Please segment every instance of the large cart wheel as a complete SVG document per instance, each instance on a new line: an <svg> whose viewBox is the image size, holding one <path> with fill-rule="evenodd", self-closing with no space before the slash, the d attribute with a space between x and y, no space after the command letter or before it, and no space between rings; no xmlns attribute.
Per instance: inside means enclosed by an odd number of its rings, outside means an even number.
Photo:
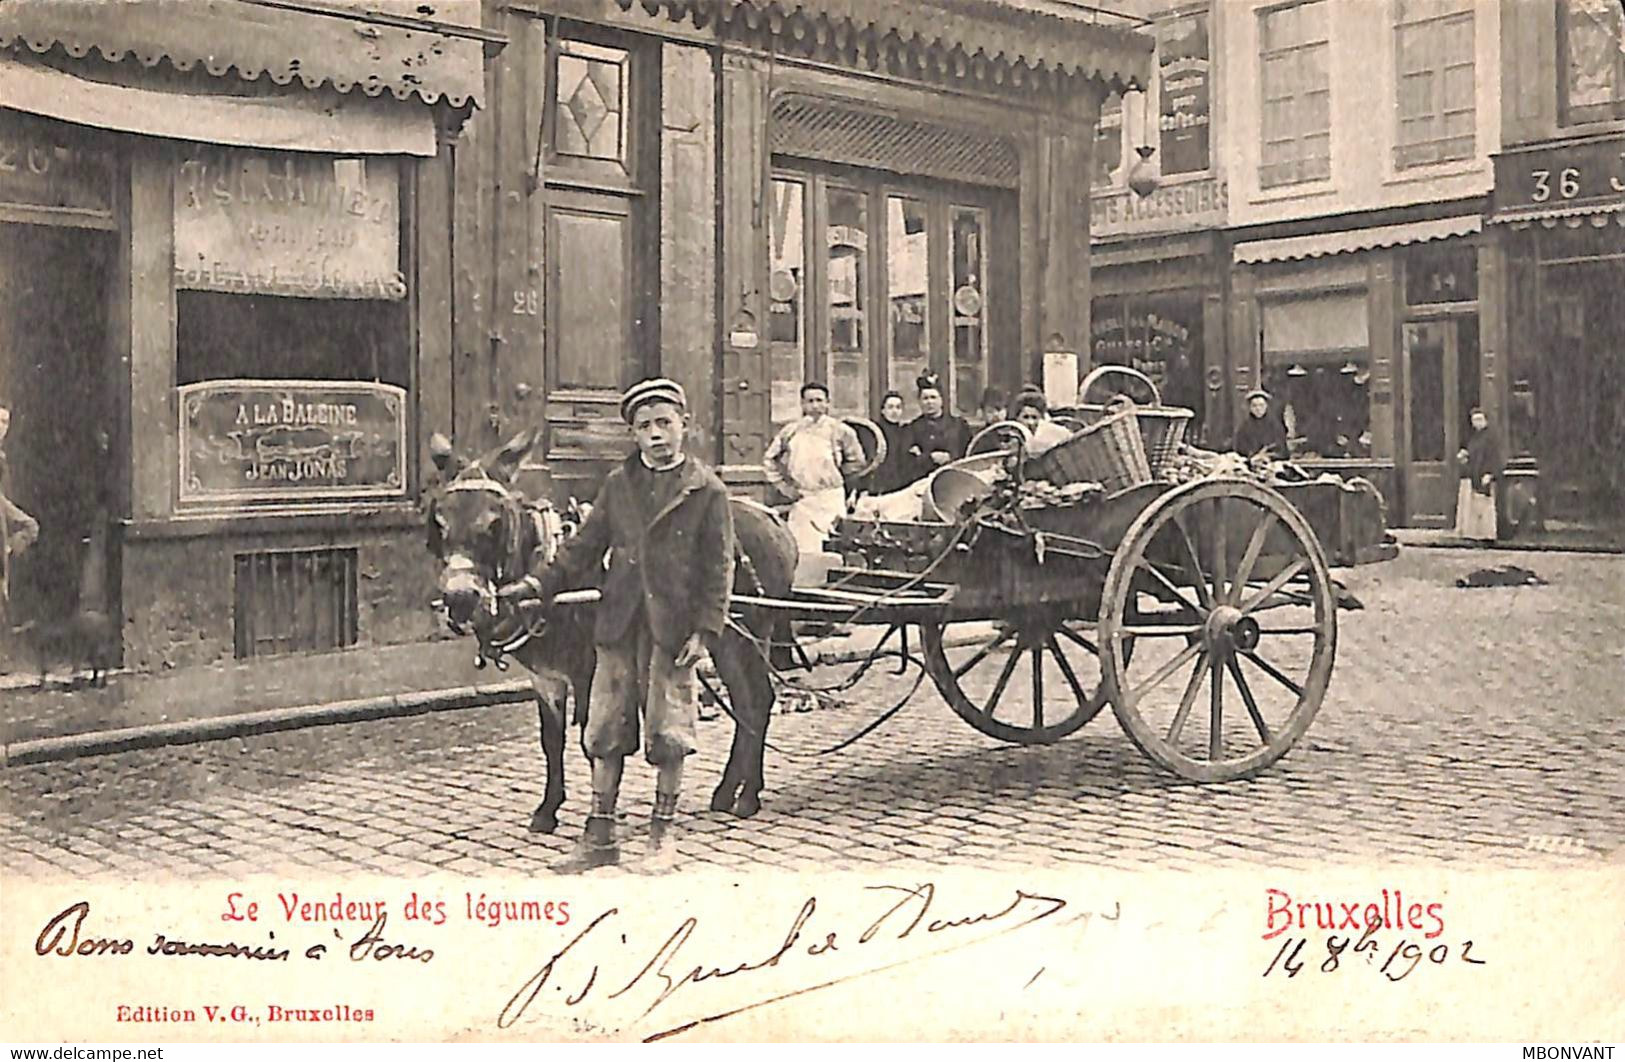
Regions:
<svg viewBox="0 0 1625 1062"><path fill-rule="evenodd" d="M1106 702L1099 680L1099 658L1093 631L1082 621L1061 616L1058 609L1045 609L995 622L991 631L967 645L947 646L964 630L986 631L988 623L944 623L928 621L921 624L926 670L951 708L980 732L1018 745L1050 744L1076 731L1096 716Z"/></svg>
<svg viewBox="0 0 1625 1062"><path fill-rule="evenodd" d="M1127 736L1157 765L1188 780L1211 783L1251 777L1282 757L1306 731L1323 700L1333 666L1336 638L1335 600L1325 556L1307 521L1275 491L1249 481L1224 479L1189 484L1162 495L1135 518L1116 551L1103 592L1099 627L1103 687ZM1206 711L1193 711L1205 689Z"/></svg>

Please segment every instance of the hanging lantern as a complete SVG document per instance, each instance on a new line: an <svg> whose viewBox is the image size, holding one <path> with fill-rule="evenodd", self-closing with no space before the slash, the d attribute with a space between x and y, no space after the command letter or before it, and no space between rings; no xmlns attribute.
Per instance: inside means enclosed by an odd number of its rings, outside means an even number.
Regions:
<svg viewBox="0 0 1625 1062"><path fill-rule="evenodd" d="M1158 186L1158 178L1149 162L1156 149L1153 145L1145 144L1135 147L1139 159L1132 167L1128 181L1131 190L1142 199L1150 195Z"/></svg>

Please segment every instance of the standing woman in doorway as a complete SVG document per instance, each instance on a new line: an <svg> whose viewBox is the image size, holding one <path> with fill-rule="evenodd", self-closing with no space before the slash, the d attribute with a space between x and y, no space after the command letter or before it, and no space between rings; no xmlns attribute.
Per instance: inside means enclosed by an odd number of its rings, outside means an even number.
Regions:
<svg viewBox="0 0 1625 1062"><path fill-rule="evenodd" d="M1496 500L1500 481L1505 469L1504 453L1498 436L1488 425L1487 417L1480 409L1473 409L1470 414L1471 434L1466 447L1457 454L1460 471L1455 532L1462 538L1493 542L1497 536Z"/></svg>
<svg viewBox="0 0 1625 1062"><path fill-rule="evenodd" d="M912 478L917 479L930 474L937 468L965 455L971 436L970 426L964 419L946 412L943 393L938 376L927 371L918 378L917 383L921 414L909 424L910 453L914 455L915 467Z"/></svg>

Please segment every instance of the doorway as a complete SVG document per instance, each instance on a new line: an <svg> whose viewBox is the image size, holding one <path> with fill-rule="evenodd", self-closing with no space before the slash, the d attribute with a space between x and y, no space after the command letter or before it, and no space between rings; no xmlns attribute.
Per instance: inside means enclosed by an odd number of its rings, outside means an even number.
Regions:
<svg viewBox="0 0 1625 1062"><path fill-rule="evenodd" d="M1475 315L1406 322L1403 333L1406 454L1404 485L1408 523L1420 527L1453 527L1459 470L1456 456L1467 437L1466 425L1470 411L1480 404L1478 322Z"/></svg>
<svg viewBox="0 0 1625 1062"><path fill-rule="evenodd" d="M780 166L771 180L768 269L771 424L774 431L799 416L799 388L810 379L828 384L835 413L876 417L881 397L888 389L902 392L908 417L917 413L915 380L928 369L941 378L949 408L963 415L976 413L986 386L1012 387L1022 372L1015 350L1019 324L1016 254L1016 205L1014 193L842 167Z"/></svg>
<svg viewBox="0 0 1625 1062"><path fill-rule="evenodd" d="M117 617L116 592L109 576L112 551L111 430L116 421L107 399L108 283L114 250L112 234L87 229L0 223L0 384L0 403L11 411L11 426L3 444L6 457L5 492L40 523L39 541L12 564L8 623L52 623L84 608ZM0 667L15 671L21 647L10 637L0 655Z"/></svg>

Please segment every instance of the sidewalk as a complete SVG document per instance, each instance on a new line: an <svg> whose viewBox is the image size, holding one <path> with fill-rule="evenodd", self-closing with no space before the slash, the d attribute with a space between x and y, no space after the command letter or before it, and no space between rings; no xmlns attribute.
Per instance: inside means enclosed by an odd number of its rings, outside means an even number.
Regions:
<svg viewBox="0 0 1625 1062"><path fill-rule="evenodd" d="M1625 553L1625 527L1603 527L1562 524L1549 521L1546 531L1521 536L1515 539L1487 543L1458 537L1449 529L1397 528L1389 530L1402 547L1481 549L1526 552L1585 552L1615 554Z"/></svg>
<svg viewBox="0 0 1625 1062"><path fill-rule="evenodd" d="M449 638L420 643L268 658L209 667L181 669L151 674L114 673L103 688L69 689L64 676L52 675L41 688L37 674L4 676L11 688L0 687L0 740L4 746L0 764L9 766L326 725L467 709L525 701L532 695L527 672L515 662L507 671L474 668L474 640ZM862 626L846 637L803 642L807 653L828 663L864 659L883 629Z"/></svg>

